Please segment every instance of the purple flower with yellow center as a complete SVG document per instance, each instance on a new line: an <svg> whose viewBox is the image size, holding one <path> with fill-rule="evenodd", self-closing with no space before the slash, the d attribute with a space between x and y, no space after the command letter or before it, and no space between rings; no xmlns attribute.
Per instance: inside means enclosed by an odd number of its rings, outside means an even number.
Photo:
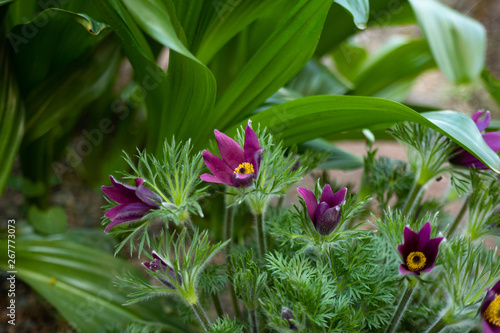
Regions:
<svg viewBox="0 0 500 333"><path fill-rule="evenodd" d="M441 237L431 239L431 224L427 221L418 233L414 232L409 228L405 226L404 233L404 242L402 245L398 245L398 250L402 257L403 261L399 267L399 272L402 274L407 274L420 275L420 273L430 272L434 266L435 261L439 250L439 246L443 238Z"/></svg>
<svg viewBox="0 0 500 333"><path fill-rule="evenodd" d="M115 180L113 176L109 176L114 186L102 186L101 189L110 199L120 204L106 211L105 216L111 219L111 221L107 226L104 231L107 232L116 225L127 222L139 220L153 210L161 208L160 207L161 198L143 185L145 179L139 178L135 179L136 186L131 186L120 183Z"/></svg>
<svg viewBox="0 0 500 333"><path fill-rule="evenodd" d="M450 158L450 163L456 165L471 168L490 169L482 163L474 156L465 150L460 148L456 150L452 158ZM480 110L473 114L471 118L474 121L480 132L484 131L488 127L491 120L491 116L489 111ZM486 143L494 152L499 153L500 151L500 132L488 132L481 135Z"/></svg>
<svg viewBox="0 0 500 333"><path fill-rule="evenodd" d="M263 149L260 145L256 134L250 126L251 122L249 120L245 132L244 149L236 141L217 130L214 131L221 158L218 157L207 150L202 151L203 160L212 174L203 174L200 178L207 182L220 183L235 187L249 187L257 176L260 167L261 155Z"/></svg>
<svg viewBox="0 0 500 333"><path fill-rule="evenodd" d="M298 191L304 200L307 208L308 213L315 228L320 235L329 235L337 226L341 218L341 206L344 202L347 189L343 188L334 194L330 186L331 185L326 185L323 189L319 203L318 203L315 195L312 191L305 188L299 187Z"/></svg>
<svg viewBox="0 0 500 333"><path fill-rule="evenodd" d="M500 333L500 280L491 289L487 289L487 293L484 299L481 307L481 311L483 331L486 333Z"/></svg>
<svg viewBox="0 0 500 333"><path fill-rule="evenodd" d="M154 251L152 252L153 260L150 262L143 262L142 264L149 270L159 275L157 278L160 282L166 286L171 289L176 289L175 285L171 282L176 278L175 270L162 258ZM182 279L181 275L177 272L177 281L178 285L182 285Z"/></svg>

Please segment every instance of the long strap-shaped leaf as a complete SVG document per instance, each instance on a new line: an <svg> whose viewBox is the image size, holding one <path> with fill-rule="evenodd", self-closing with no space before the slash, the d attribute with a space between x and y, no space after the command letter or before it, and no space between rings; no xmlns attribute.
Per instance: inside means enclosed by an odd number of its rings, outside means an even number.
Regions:
<svg viewBox="0 0 500 333"><path fill-rule="evenodd" d="M422 124L438 131L454 141L479 159L494 171L500 173L500 160L497 154L487 146L473 121L465 115L452 111L446 111L428 112L420 114L406 106L389 100L370 97L348 96L310 96L274 106L251 117L254 124L259 123L263 126L267 126L272 133L280 135L286 145L303 142L333 133L363 128L379 124L385 124L390 125L396 122L409 121ZM238 127L245 124L246 119L227 133L233 134Z"/></svg>
<svg viewBox="0 0 500 333"><path fill-rule="evenodd" d="M8 48L4 46L0 48L0 71L2 74L0 77L0 169L0 194L1 194L9 176L13 163L21 142L24 131L24 119L25 115L24 106L19 94L16 80L12 71L12 65L8 56Z"/></svg>
<svg viewBox="0 0 500 333"><path fill-rule="evenodd" d="M319 39L325 18L332 1L314 0L300 0L286 13L280 24L273 34L266 39L217 102L213 115L214 124L219 128L223 128L230 124L240 120L250 113L302 69L312 55Z"/></svg>

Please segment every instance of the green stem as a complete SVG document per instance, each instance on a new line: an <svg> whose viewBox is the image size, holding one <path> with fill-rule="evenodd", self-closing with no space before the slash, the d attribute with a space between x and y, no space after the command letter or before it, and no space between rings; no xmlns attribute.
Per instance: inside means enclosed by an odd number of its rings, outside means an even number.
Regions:
<svg viewBox="0 0 500 333"><path fill-rule="evenodd" d="M224 221L224 240L232 239L227 245L225 249L226 253L226 261L227 265L231 265L231 258L230 256L233 243L233 232L234 218L236 211L237 206L233 204L234 205L226 206ZM230 284L230 292L233 308L235 318L241 318L240 310L238 304L238 300L235 293L234 287Z"/></svg>
<svg viewBox="0 0 500 333"><path fill-rule="evenodd" d="M413 281L408 281L408 285L407 285L402 297L394 314L389 325L384 333L394 333L396 330L405 311L412 297L412 296L418 285L418 281L417 283L411 282Z"/></svg>
<svg viewBox="0 0 500 333"><path fill-rule="evenodd" d="M222 317L223 315L223 311L219 296L216 294L212 293L211 296L213 303L217 313L218 317Z"/></svg>
<svg viewBox="0 0 500 333"><path fill-rule="evenodd" d="M204 331L207 331L210 326L210 322L205 312L199 303L195 303L191 305L191 306Z"/></svg>
<svg viewBox="0 0 500 333"><path fill-rule="evenodd" d="M444 316L440 316L432 325L426 332L427 333L436 333L440 332L445 328L446 324L444 320Z"/></svg>
<svg viewBox="0 0 500 333"><path fill-rule="evenodd" d="M258 333L259 331L259 326L257 318L256 310L250 310L249 312L251 327L251 332L254 333Z"/></svg>
<svg viewBox="0 0 500 333"><path fill-rule="evenodd" d="M422 191L423 187L424 186L417 182L416 181L407 200L405 204L403 212L403 216L407 216L411 214L414 209L414 208L420 200L416 200L420 197L420 192Z"/></svg>
<svg viewBox="0 0 500 333"><path fill-rule="evenodd" d="M264 258L265 255L267 251L267 247L265 234L264 229L264 219L265 213L260 213L262 214L254 214L254 219L257 229L258 246L259 254L260 258Z"/></svg>
<svg viewBox="0 0 500 333"><path fill-rule="evenodd" d="M241 313L238 304L238 300L235 291L234 287L231 284L230 286L230 292L233 305L233 309L235 318L241 318Z"/></svg>
<svg viewBox="0 0 500 333"><path fill-rule="evenodd" d="M459 225L467 209L470 197L467 197L463 203L461 208L454 221L447 233L446 238L450 238L455 231Z"/></svg>

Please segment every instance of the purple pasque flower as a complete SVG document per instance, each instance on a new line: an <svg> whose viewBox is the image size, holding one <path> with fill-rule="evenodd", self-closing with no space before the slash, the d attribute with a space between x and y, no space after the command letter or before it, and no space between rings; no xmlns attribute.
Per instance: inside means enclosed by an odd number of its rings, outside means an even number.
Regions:
<svg viewBox="0 0 500 333"><path fill-rule="evenodd" d="M249 119L245 132L244 149L236 141L217 130L214 131L221 158L206 150L202 152L203 159L206 165L212 174L204 173L200 178L207 182L220 183L236 187L246 187L251 185L258 174L261 158L261 154L263 149L260 145L256 134L250 126L251 122Z"/></svg>
<svg viewBox="0 0 500 333"><path fill-rule="evenodd" d="M290 321L293 319L295 319L293 314L292 310L284 306L282 307L281 318L286 320L288 321L289 329L293 330L297 330L297 327Z"/></svg>
<svg viewBox="0 0 500 333"><path fill-rule="evenodd" d="M500 280L491 289L487 289L487 293L483 301L481 308L482 325L484 333L500 333Z"/></svg>
<svg viewBox="0 0 500 333"><path fill-rule="evenodd" d="M142 264L149 270L161 276L156 278L166 286L171 289L176 289L175 285L171 282L176 278L175 270L162 258L154 251L152 252L153 260L150 262L143 262ZM177 281L178 285L182 285L182 276L177 272Z"/></svg>
<svg viewBox="0 0 500 333"><path fill-rule="evenodd" d="M160 207L161 198L143 185L145 179L139 178L135 179L136 186L131 186L120 183L115 180L113 176L109 176L114 186L102 186L101 189L110 199L120 204L108 210L104 215L112 220L107 226L104 231L107 232L116 225L127 222L138 220L145 216L152 210L159 209Z"/></svg>
<svg viewBox="0 0 500 333"><path fill-rule="evenodd" d="M304 200L307 208L308 213L318 233L322 235L329 235L337 226L341 217L341 206L344 202L347 189L343 188L334 194L329 184L323 188L323 190L318 204L315 194L312 191L305 188L299 187L298 191Z"/></svg>
<svg viewBox="0 0 500 333"><path fill-rule="evenodd" d="M450 163L456 165L471 168L490 169L477 159L477 158L467 151L461 148L456 150L454 155L450 159ZM474 113L471 118L475 123L479 130L481 132L487 128L491 120L491 116L489 111L480 110ZM482 134L483 139L490 148L497 153L500 152L500 132L490 132Z"/></svg>
<svg viewBox="0 0 500 333"><path fill-rule="evenodd" d="M434 266L435 261L439 250L439 246L443 238L441 237L431 239L431 224L427 221L418 233L412 231L409 227L405 227L404 232L404 243L397 246L398 250L402 257L403 261L399 267L399 272L402 274L420 275L420 273L430 272Z"/></svg>

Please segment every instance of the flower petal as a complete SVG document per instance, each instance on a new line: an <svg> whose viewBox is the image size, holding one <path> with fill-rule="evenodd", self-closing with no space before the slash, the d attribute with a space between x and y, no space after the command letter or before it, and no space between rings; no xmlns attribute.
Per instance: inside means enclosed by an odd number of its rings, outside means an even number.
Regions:
<svg viewBox="0 0 500 333"><path fill-rule="evenodd" d="M493 151L498 152L500 151L500 132L490 132L483 134L483 138L488 145Z"/></svg>
<svg viewBox="0 0 500 333"><path fill-rule="evenodd" d="M402 274L419 275L421 275L417 272L411 271L406 268L403 264L400 264L399 269L399 273Z"/></svg>
<svg viewBox="0 0 500 333"><path fill-rule="evenodd" d="M147 214L151 209L151 207L144 203L141 202L137 203L129 204L122 208L121 210L115 217L113 221L113 222L119 220L123 222L135 220L137 220L141 218Z"/></svg>
<svg viewBox="0 0 500 333"><path fill-rule="evenodd" d="M220 158L213 154L207 150L202 151L202 156L205 164L215 177L227 184L232 184L232 174L234 173L234 169L232 169Z"/></svg>
<svg viewBox="0 0 500 333"><path fill-rule="evenodd" d="M251 127L251 122L249 119L247 126L245 130L244 153L245 160L250 163L254 164L254 167L258 168L260 163L260 157L259 161L256 161L256 152L261 151L263 149L260 145L257 135Z"/></svg>
<svg viewBox="0 0 500 333"><path fill-rule="evenodd" d="M233 186L233 183L228 183L210 174L206 173L200 176L201 179L206 182L217 183L225 184L228 185Z"/></svg>
<svg viewBox="0 0 500 333"><path fill-rule="evenodd" d="M105 193L107 197L116 202L122 204L127 204L137 202L140 200L136 197L135 192L136 188L131 186L125 185L118 182L111 176L110 176L113 186L102 186L101 189Z"/></svg>
<svg viewBox="0 0 500 333"><path fill-rule="evenodd" d="M239 144L234 140L223 133L217 130L214 131L220 154L225 163L229 166L232 171L240 164L245 162L245 158L243 150Z"/></svg>
<svg viewBox="0 0 500 333"><path fill-rule="evenodd" d="M481 132L487 128L488 127L491 120L491 116L489 111L479 110L472 115L471 118L475 123L479 130ZM483 116L483 115L484 113L487 113Z"/></svg>
<svg viewBox="0 0 500 333"><path fill-rule="evenodd" d="M333 203L335 206L339 205L339 206L343 204L345 202L345 198L347 190L347 188L343 188L335 193L333 196Z"/></svg>
<svg viewBox="0 0 500 333"><path fill-rule="evenodd" d="M254 179L256 178L256 174L255 173L243 174L233 173L233 177L232 178L233 182L233 186L238 187L247 187L253 184Z"/></svg>
<svg viewBox="0 0 500 333"><path fill-rule="evenodd" d="M117 214L126 206L128 205L126 204L121 204L116 206L115 206L111 208L105 213L105 217L107 217L111 219L111 220L115 219Z"/></svg>
<svg viewBox="0 0 500 333"><path fill-rule="evenodd" d="M330 185L328 184L324 186L320 199L320 203L323 202L327 203L329 207L333 207L337 204L334 203L334 195Z"/></svg>
<svg viewBox="0 0 500 333"><path fill-rule="evenodd" d="M315 222L315 217L316 209L318 205L316 198L313 192L312 191L305 188L299 187L298 190L299 194L301 195L305 202L307 209L309 215L311 219L311 221Z"/></svg>
<svg viewBox="0 0 500 333"><path fill-rule="evenodd" d="M500 328L499 326L495 326L483 318L482 319L482 324L483 332L486 333L500 333Z"/></svg>
<svg viewBox="0 0 500 333"><path fill-rule="evenodd" d="M402 245L402 249L403 261L406 262L406 259L408 255L412 252L417 250L419 241L419 237L417 233L413 232L409 227L405 227L404 230L404 242Z"/></svg>
<svg viewBox="0 0 500 333"><path fill-rule="evenodd" d="M430 240L431 232L431 224L428 222L424 224L424 225L418 233L418 238L419 236L417 251L420 251L425 253L425 251Z"/></svg>
<svg viewBox="0 0 500 333"><path fill-rule="evenodd" d="M322 235L327 235L331 233L337 226L339 222L340 218L340 206L336 206L326 210L323 214L319 215L317 214L315 227L318 232ZM323 205L328 205L322 202L318 206L319 209ZM317 208L317 212L320 210Z"/></svg>
<svg viewBox="0 0 500 333"><path fill-rule="evenodd" d="M493 290L496 294L500 294L500 280L490 289Z"/></svg>
<svg viewBox="0 0 500 333"><path fill-rule="evenodd" d="M159 203L163 202L162 201L160 197L156 194L147 188L141 183L141 185L138 185L136 192L137 197L143 201L145 203L150 206L155 208L159 208Z"/></svg>
<svg viewBox="0 0 500 333"><path fill-rule="evenodd" d="M426 267L433 265L437 257L439 250L439 246L442 241L445 238L439 237L431 239L424 250L424 254L425 254L427 260Z"/></svg>

